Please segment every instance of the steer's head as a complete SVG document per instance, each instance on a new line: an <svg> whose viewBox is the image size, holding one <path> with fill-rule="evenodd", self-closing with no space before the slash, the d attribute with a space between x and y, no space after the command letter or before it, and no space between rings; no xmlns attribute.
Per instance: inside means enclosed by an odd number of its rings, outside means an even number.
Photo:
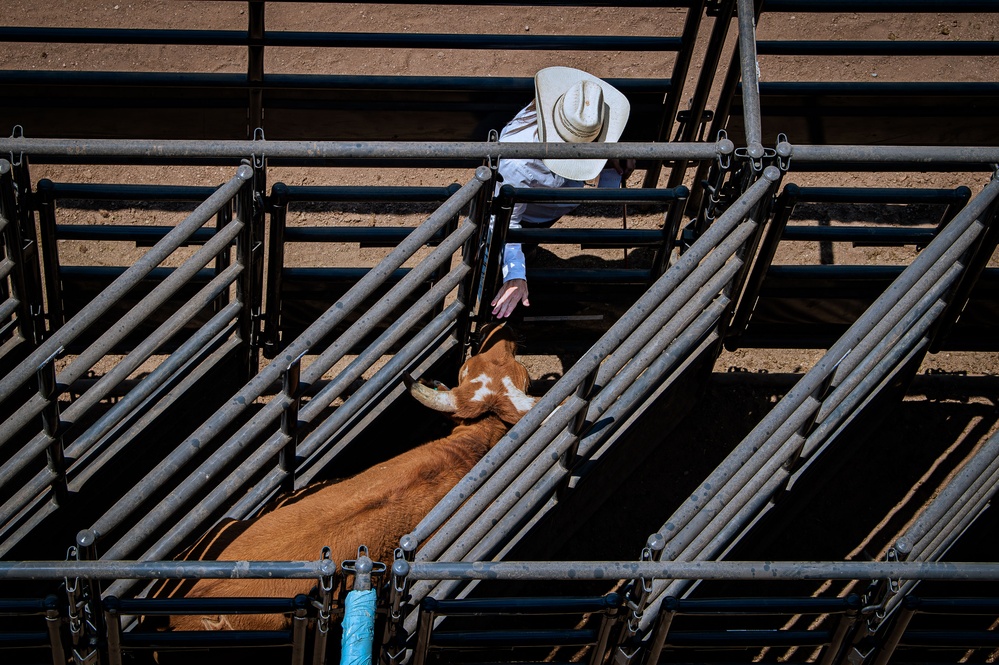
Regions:
<svg viewBox="0 0 999 665"><path fill-rule="evenodd" d="M515 359L516 343L512 331L504 324L491 324L482 328L481 335L482 342L477 352L466 361L459 371L459 385L450 390L438 383L434 388L421 382L409 382L409 390L417 400L435 410L451 414L458 419L474 419L491 412L510 425L515 424L533 405L536 400L525 393L530 380L526 368Z"/></svg>

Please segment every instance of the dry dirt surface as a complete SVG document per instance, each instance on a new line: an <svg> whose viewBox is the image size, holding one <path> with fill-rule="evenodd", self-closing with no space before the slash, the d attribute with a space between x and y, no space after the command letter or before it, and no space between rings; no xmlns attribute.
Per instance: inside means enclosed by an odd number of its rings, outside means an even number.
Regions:
<svg viewBox="0 0 999 665"><path fill-rule="evenodd" d="M445 32L604 35L677 35L682 30L683 10L665 9L474 7L466 6L341 4L275 2L266 4L267 30L426 33ZM530 52L375 49L314 49L270 48L266 53L267 71L289 73L491 76L530 76L543 67L557 64L578 67L603 77L669 77L673 54L642 53ZM246 2L92 2L4 0L1 21L10 26L88 26L114 28L246 29ZM999 15L916 13L885 14L819 13L768 15L758 28L758 38L994 41L999 33ZM218 47L132 46L113 47L63 44L8 44L0 46L4 69L55 70L246 72L246 49ZM759 59L761 80L863 81L999 81L999 57L827 57L815 59L764 56ZM732 445L782 395L779 380L746 395L735 381L716 381L687 421L686 436L694 456L713 439ZM929 380L910 394L906 414L929 412L918 405L973 405L974 419L995 429L999 364L996 354L944 353L929 356L919 372L931 379L939 375L991 379L979 388L941 390ZM113 168L37 166L32 175L66 181L217 184L231 177L230 169L216 167L178 168L156 167ZM293 184L374 184L439 185L467 181L471 174L463 171L347 171L340 169L275 169L268 179ZM976 194L987 181L987 174L918 173L840 174L794 173L793 168L784 181L810 185L970 186ZM823 351L754 349L723 353L715 366L718 374L779 375L805 373L821 356ZM782 262L908 263L915 254L911 249L825 248L803 243L778 257ZM62 211L65 222L86 224L96 220L143 224L169 224L184 212L81 208ZM289 221L308 225L412 223L412 216L378 216L368 213L294 210ZM59 251L84 265L118 264L136 257L135 248L96 249L67 243ZM336 265L345 259L326 247L305 247L294 258L301 265ZM527 357L533 377L557 377L572 358ZM832 207L814 210L801 223L846 223L856 212ZM631 483L628 491L636 509L651 490L649 484ZM693 90L698 68L694 66L685 84L686 98ZM703 478L690 459L684 477ZM954 409L935 410L943 420L954 417ZM720 404L726 406L726 418L715 417ZM637 173L630 184L637 187L643 174ZM633 223L657 225L653 218Z"/></svg>

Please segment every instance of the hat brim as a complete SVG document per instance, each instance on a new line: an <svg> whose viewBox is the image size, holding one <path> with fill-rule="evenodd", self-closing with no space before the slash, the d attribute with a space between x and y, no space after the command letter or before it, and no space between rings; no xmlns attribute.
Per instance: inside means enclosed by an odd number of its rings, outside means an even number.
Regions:
<svg viewBox="0 0 999 665"><path fill-rule="evenodd" d="M539 118L539 139L543 142L565 142L554 129L553 118L555 103L574 84L583 80L593 81L602 88L605 106L604 125L595 142L617 142L624 130L630 111L630 102L620 91L601 79L579 69L557 66L540 70L535 77L535 87ZM543 163L553 172L571 180L585 181L596 177L605 166L607 159L544 159Z"/></svg>

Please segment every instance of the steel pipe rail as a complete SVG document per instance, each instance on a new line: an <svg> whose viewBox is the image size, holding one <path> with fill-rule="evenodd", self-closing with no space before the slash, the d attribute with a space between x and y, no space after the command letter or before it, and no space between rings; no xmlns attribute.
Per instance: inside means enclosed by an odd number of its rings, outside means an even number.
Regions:
<svg viewBox="0 0 999 665"><path fill-rule="evenodd" d="M110 288L98 295L90 305L57 330L13 370L0 380L0 401L7 399L15 390L32 377L41 363L65 346L92 324L114 304L122 295L133 287L183 243L188 236L213 218L220 209L234 198L239 190L252 176L252 169L245 165L240 167L234 177L218 189L190 215L179 224L123 273Z"/></svg>
<svg viewBox="0 0 999 665"><path fill-rule="evenodd" d="M0 42L24 42L127 45L137 44L198 46L343 48L347 47L384 48L552 50L677 51L682 41L677 37L594 36L559 35L479 34L453 34L346 32L267 31L260 37L251 37L247 31L220 30L20 27L1 27Z"/></svg>
<svg viewBox="0 0 999 665"><path fill-rule="evenodd" d="M719 293L741 264L738 260L724 264L746 240L754 224L745 224L730 235L644 320L600 366L595 385L600 386L585 417L587 421L594 422L638 377L653 361ZM467 546L462 548L461 541L476 532L475 521L481 525L492 524L500 517L494 512L504 505L503 495L517 502L520 494L528 491L527 478L538 479L551 465L550 460L561 455L570 444L569 440L556 440L552 446L532 455L535 450L552 442L552 436L535 439L536 432L502 468L481 487L421 549L423 556L449 560L469 554ZM459 530L463 532L446 552L441 553L449 534ZM611 433L603 428L598 435L601 441ZM569 402L560 405L559 412L573 402ZM582 438L587 439L592 435L584 433ZM533 474L529 470L540 464ZM511 464L517 458L525 461Z"/></svg>
<svg viewBox="0 0 999 665"><path fill-rule="evenodd" d="M845 165L860 162L884 164L911 163L928 165L957 163L979 164L992 170L999 161L999 147L975 146L920 146L864 145L804 145L784 143L779 146L786 150L788 158L800 161L837 163Z"/></svg>
<svg viewBox="0 0 999 665"><path fill-rule="evenodd" d="M348 408L341 408L298 443L298 454L306 460L306 464L322 450L324 456L313 466L324 466L344 448L341 442L325 450L321 446L336 434L329 434L326 430L340 432L350 421L351 407L364 404L383 390L428 347L451 327L466 307L455 301L420 330L409 342L396 352L386 364L345 402ZM243 520L254 508L262 503L273 487L286 476L277 467L263 480L257 483L225 516ZM341 387L326 393L320 392L299 411L303 422L312 422L332 400L328 395L340 395ZM399 319L363 353L373 355L373 351L395 344L406 330ZM428 293L405 317L407 323L421 315L415 312L426 313L436 302L434 293ZM315 471L302 473L301 468L296 476L296 487L304 487L313 480ZM345 386L347 382L340 378L353 373L350 366L333 381ZM351 365L367 368L372 364L360 356ZM443 280L440 285L442 289L453 288L454 284ZM459 278L464 275L464 271L456 271L453 276Z"/></svg>
<svg viewBox="0 0 999 665"><path fill-rule="evenodd" d="M605 580L640 579L739 580L825 580L909 579L953 581L999 581L999 562L882 562L828 561L712 561L690 562L581 561L459 562L409 562L398 560L392 565L400 574L414 580ZM0 580L61 580L67 576L103 580L126 579L175 579L200 577L215 579L263 579L279 577L293 579L315 578L332 575L337 567L335 562L323 559L315 561L44 561L0 561Z"/></svg>
<svg viewBox="0 0 999 665"><path fill-rule="evenodd" d="M760 105L759 76L759 65L756 44L756 14L753 0L738 0L737 11L739 31L738 44L741 72L743 104L743 112L747 144L746 148L748 156L754 160L760 160L764 155L764 149L762 145L762 127Z"/></svg>
<svg viewBox="0 0 999 665"><path fill-rule="evenodd" d="M711 251L780 179L779 171L773 167L764 170L764 178L754 184L744 196L739 198L673 267L664 274L636 303L629 311L630 315L616 322L564 376L542 397L531 411L505 435L468 474L445 496L401 543L404 549L412 551L450 518L453 513L498 469L515 454L524 463L538 454L539 450L525 451L522 447L522 441L535 431L545 417L574 392L577 388L624 340L650 311L684 280ZM418 554L421 558L432 558L440 553L421 548ZM442 541L452 539L456 534L441 537Z"/></svg>
<svg viewBox="0 0 999 665"><path fill-rule="evenodd" d="M221 273L158 328L77 399L72 402L60 416L65 428L69 428L107 395L113 387L123 380L153 353L159 345L178 331L192 317L205 307L238 277L242 268L234 264ZM116 424L126 417L134 407L166 378L164 373L156 374L157 368L137 386L67 447L66 456L72 459L79 459ZM34 496L55 479L55 472L46 467L0 508L0 525L4 524ZM45 432L40 432L9 460L8 464L20 458L25 464L45 450L53 441ZM201 338L205 332L213 336L226 323L238 316L239 305L233 302L223 310L224 314L218 315L193 337Z"/></svg>
<svg viewBox="0 0 999 665"><path fill-rule="evenodd" d="M298 338L290 343L281 354L259 372L225 405L182 444L160 466L140 481L129 495L110 509L92 528L98 534L107 533L135 510L142 501L183 467L205 440L211 439L280 376L288 364L307 352L349 313L353 307L367 297L469 202L489 177L486 167L479 167L474 178L453 196L402 243L362 278L336 303ZM279 398L272 401L193 473L174 491L184 495L191 489L204 485L223 461L230 458L247 440L260 434L257 426L280 416L282 405ZM312 383L356 343L378 320L391 311L396 300L384 299L335 344L336 352L325 353L303 373L303 383ZM148 528L162 524L175 508L167 504L161 504L146 514L135 527L104 554L104 558L122 558L142 540ZM431 253L439 263L461 245L471 232L469 224ZM407 283L397 293L402 294L413 288L437 267L430 261L423 261L407 277Z"/></svg>
<svg viewBox="0 0 999 665"><path fill-rule="evenodd" d="M217 141L149 140L0 138L0 153L80 158L93 157L195 159L221 158L240 159L255 155L270 158L347 159L443 159L554 158L610 158L711 160L734 152L734 145L728 138L712 143L538 143L492 142L314 141L222 140Z"/></svg>
<svg viewBox="0 0 999 665"><path fill-rule="evenodd" d="M438 335L455 321L461 306L456 304L451 306L393 357L393 363L381 369L325 421L316 428L300 443L299 452L303 457L309 456L378 392L382 389ZM258 447L224 480L215 486L193 511L172 526L169 532L141 556L142 560L155 559L166 555L193 533L221 502L231 497L253 474L274 458L288 440L279 429ZM400 337L402 331L430 309L441 295L453 289L466 272L458 267L431 297L416 305L399 318L403 325L384 334L383 344L392 337ZM339 396L339 390L321 399L317 396L299 411L300 421L308 424L329 405L329 400ZM272 492L285 473L276 473L268 481L255 483L254 492ZM275 418L254 418L244 429L258 433ZM278 417L287 405L283 398L275 398L268 405L277 404L268 410ZM107 552L106 558L117 558L123 548L121 542ZM183 498L187 488L181 485L173 494ZM206 467L220 465L214 457L205 463ZM140 533L146 527L140 522L134 529ZM200 478L200 469L191 474L190 478ZM366 370L367 366L359 365L355 373ZM341 389L351 382L339 381Z"/></svg>
<svg viewBox="0 0 999 665"><path fill-rule="evenodd" d="M896 281L813 368L714 471L690 501L679 508L653 539L665 541L661 556L667 560L705 559L715 556L763 504L792 475L788 464L798 457L807 458L806 466L822 448L821 443L903 360L928 343L926 332L947 305L940 300L954 285L964 269L958 262L984 227L979 220L999 193L993 180L977 198L968 204ZM678 582L657 581L652 587L652 610L642 618L642 628L647 630L657 612L657 604L665 595L675 595ZM802 433L798 430L818 411L821 415L813 432ZM829 382L831 392L820 401L814 395Z"/></svg>
<svg viewBox="0 0 999 665"><path fill-rule="evenodd" d="M962 467L955 476L901 537L895 542L894 549L902 560L908 560L911 556L919 557L923 552L919 545L924 545L938 534L956 508L961 508L961 504L974 503L967 500L969 495L974 497L983 487L987 494L986 499L998 489L987 481L991 479L999 468L999 434L994 434Z"/></svg>
<svg viewBox="0 0 999 665"><path fill-rule="evenodd" d="M603 424L596 432L583 432L578 454L584 460L618 429L607 422L623 423L641 400L653 391L667 373L674 371L718 322L729 301L720 294L742 266L742 260L732 258L756 229L756 221L732 217L737 226L726 220L729 235L700 241L690 250L702 256L693 271L680 267L671 270L687 273L682 281L666 293L666 297L648 313L630 324L631 332L599 366L596 391L584 420ZM541 438L539 429L487 480L483 483L416 553L419 560L482 559L492 557L503 542L548 496L558 482L571 472L558 459L578 439L567 430L555 431ZM429 594L439 598L453 591L455 584L443 584L434 589L431 583L419 583L411 589L412 599L419 600ZM578 397L572 397L544 423L549 427L555 419L567 423L579 407ZM772 170L757 188L757 198L780 178ZM415 629L415 614L406 619L407 630ZM753 205L739 209L747 216ZM561 413L570 405L573 413ZM668 272L662 279L675 277Z"/></svg>
<svg viewBox="0 0 999 665"><path fill-rule="evenodd" d="M705 307L695 319L683 321L682 332L672 330L654 339L643 353L644 359L636 359L635 366L617 376L600 395L600 404L591 406L591 410L596 411L602 425L599 430L581 438L578 454L579 458L585 459L610 437L637 407L640 400L662 382L664 376L678 367L718 323L729 303L727 297L719 296L716 301ZM562 436L544 451L477 519L437 561L464 560L468 561L485 560L507 541L511 533L553 493L560 482L574 470L559 463L559 457L572 442L571 438ZM418 583L411 588L413 601L421 600L425 594L438 598L445 597L456 588L457 582L449 582L427 591ZM416 616L406 622L407 629L415 625ZM650 363L648 356L658 354Z"/></svg>
<svg viewBox="0 0 999 665"><path fill-rule="evenodd" d="M757 53L765 55L815 56L834 55L866 56L871 55L926 56L954 55L959 56L992 56L999 55L999 45L991 41L944 42L934 41L872 41L850 40L807 40L785 41L760 40L756 42Z"/></svg>
<svg viewBox="0 0 999 665"><path fill-rule="evenodd" d="M243 223L235 220L217 234L149 293L133 308L74 359L55 379L61 385L68 386L80 378L153 311L164 304L169 297L234 240L243 227ZM188 303L172 322L168 322L144 341L138 352L133 351L119 364L121 368L113 376L126 375L140 365L161 343L178 330L185 320L198 312ZM32 460L51 441L42 433L38 437L46 437L44 441L37 438L0 466L0 481L10 478ZM41 412L47 401L36 394L3 424L2 430L9 436L14 434ZM53 335L57 336L67 326L75 326L77 332L82 332L87 324L78 322L86 317L89 306ZM120 298L131 286L122 286L117 281L100 295L108 293ZM93 393L96 402L103 398L112 385L107 375L100 387L104 394ZM229 282L221 286L226 286L234 280L241 270L232 267L228 273ZM61 340L68 343L72 338L64 335ZM69 415L62 420L73 423ZM148 352L146 357L141 357L143 350ZM217 295L221 288L213 288ZM0 513L0 522L5 520ZM94 386L89 393L98 387Z"/></svg>
<svg viewBox="0 0 999 665"><path fill-rule="evenodd" d="M674 534L684 527L700 509L702 501L708 501L723 484L719 479L744 465L749 456L738 451L744 450L748 453L761 447L774 431L787 422L793 411L797 410L808 396L819 390L830 374L837 371L841 361L852 367L857 357L847 360L850 353L868 334L871 329L881 325L888 328L895 323L907 307L905 301L918 299L912 289L913 285L921 280L931 265L947 252L999 195L999 181L992 181L978 196L973 199L899 277L879 300L879 304L868 309L781 401L750 434L739 447L725 460L705 483L707 487L682 506L663 528ZM889 325L888 310L896 312L895 318Z"/></svg>

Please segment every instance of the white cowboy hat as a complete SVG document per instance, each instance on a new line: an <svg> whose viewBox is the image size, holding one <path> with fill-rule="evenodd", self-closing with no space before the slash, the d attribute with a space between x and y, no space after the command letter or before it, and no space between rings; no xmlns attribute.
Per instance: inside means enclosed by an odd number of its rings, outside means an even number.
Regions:
<svg viewBox="0 0 999 665"><path fill-rule="evenodd" d="M566 67L556 66L539 70L535 77L536 100L539 111L539 138L541 142L616 142L622 134L629 115L630 103L622 93L606 82L582 70ZM606 159L543 159L544 163L551 171L568 179L584 181L596 177L604 167Z"/></svg>

